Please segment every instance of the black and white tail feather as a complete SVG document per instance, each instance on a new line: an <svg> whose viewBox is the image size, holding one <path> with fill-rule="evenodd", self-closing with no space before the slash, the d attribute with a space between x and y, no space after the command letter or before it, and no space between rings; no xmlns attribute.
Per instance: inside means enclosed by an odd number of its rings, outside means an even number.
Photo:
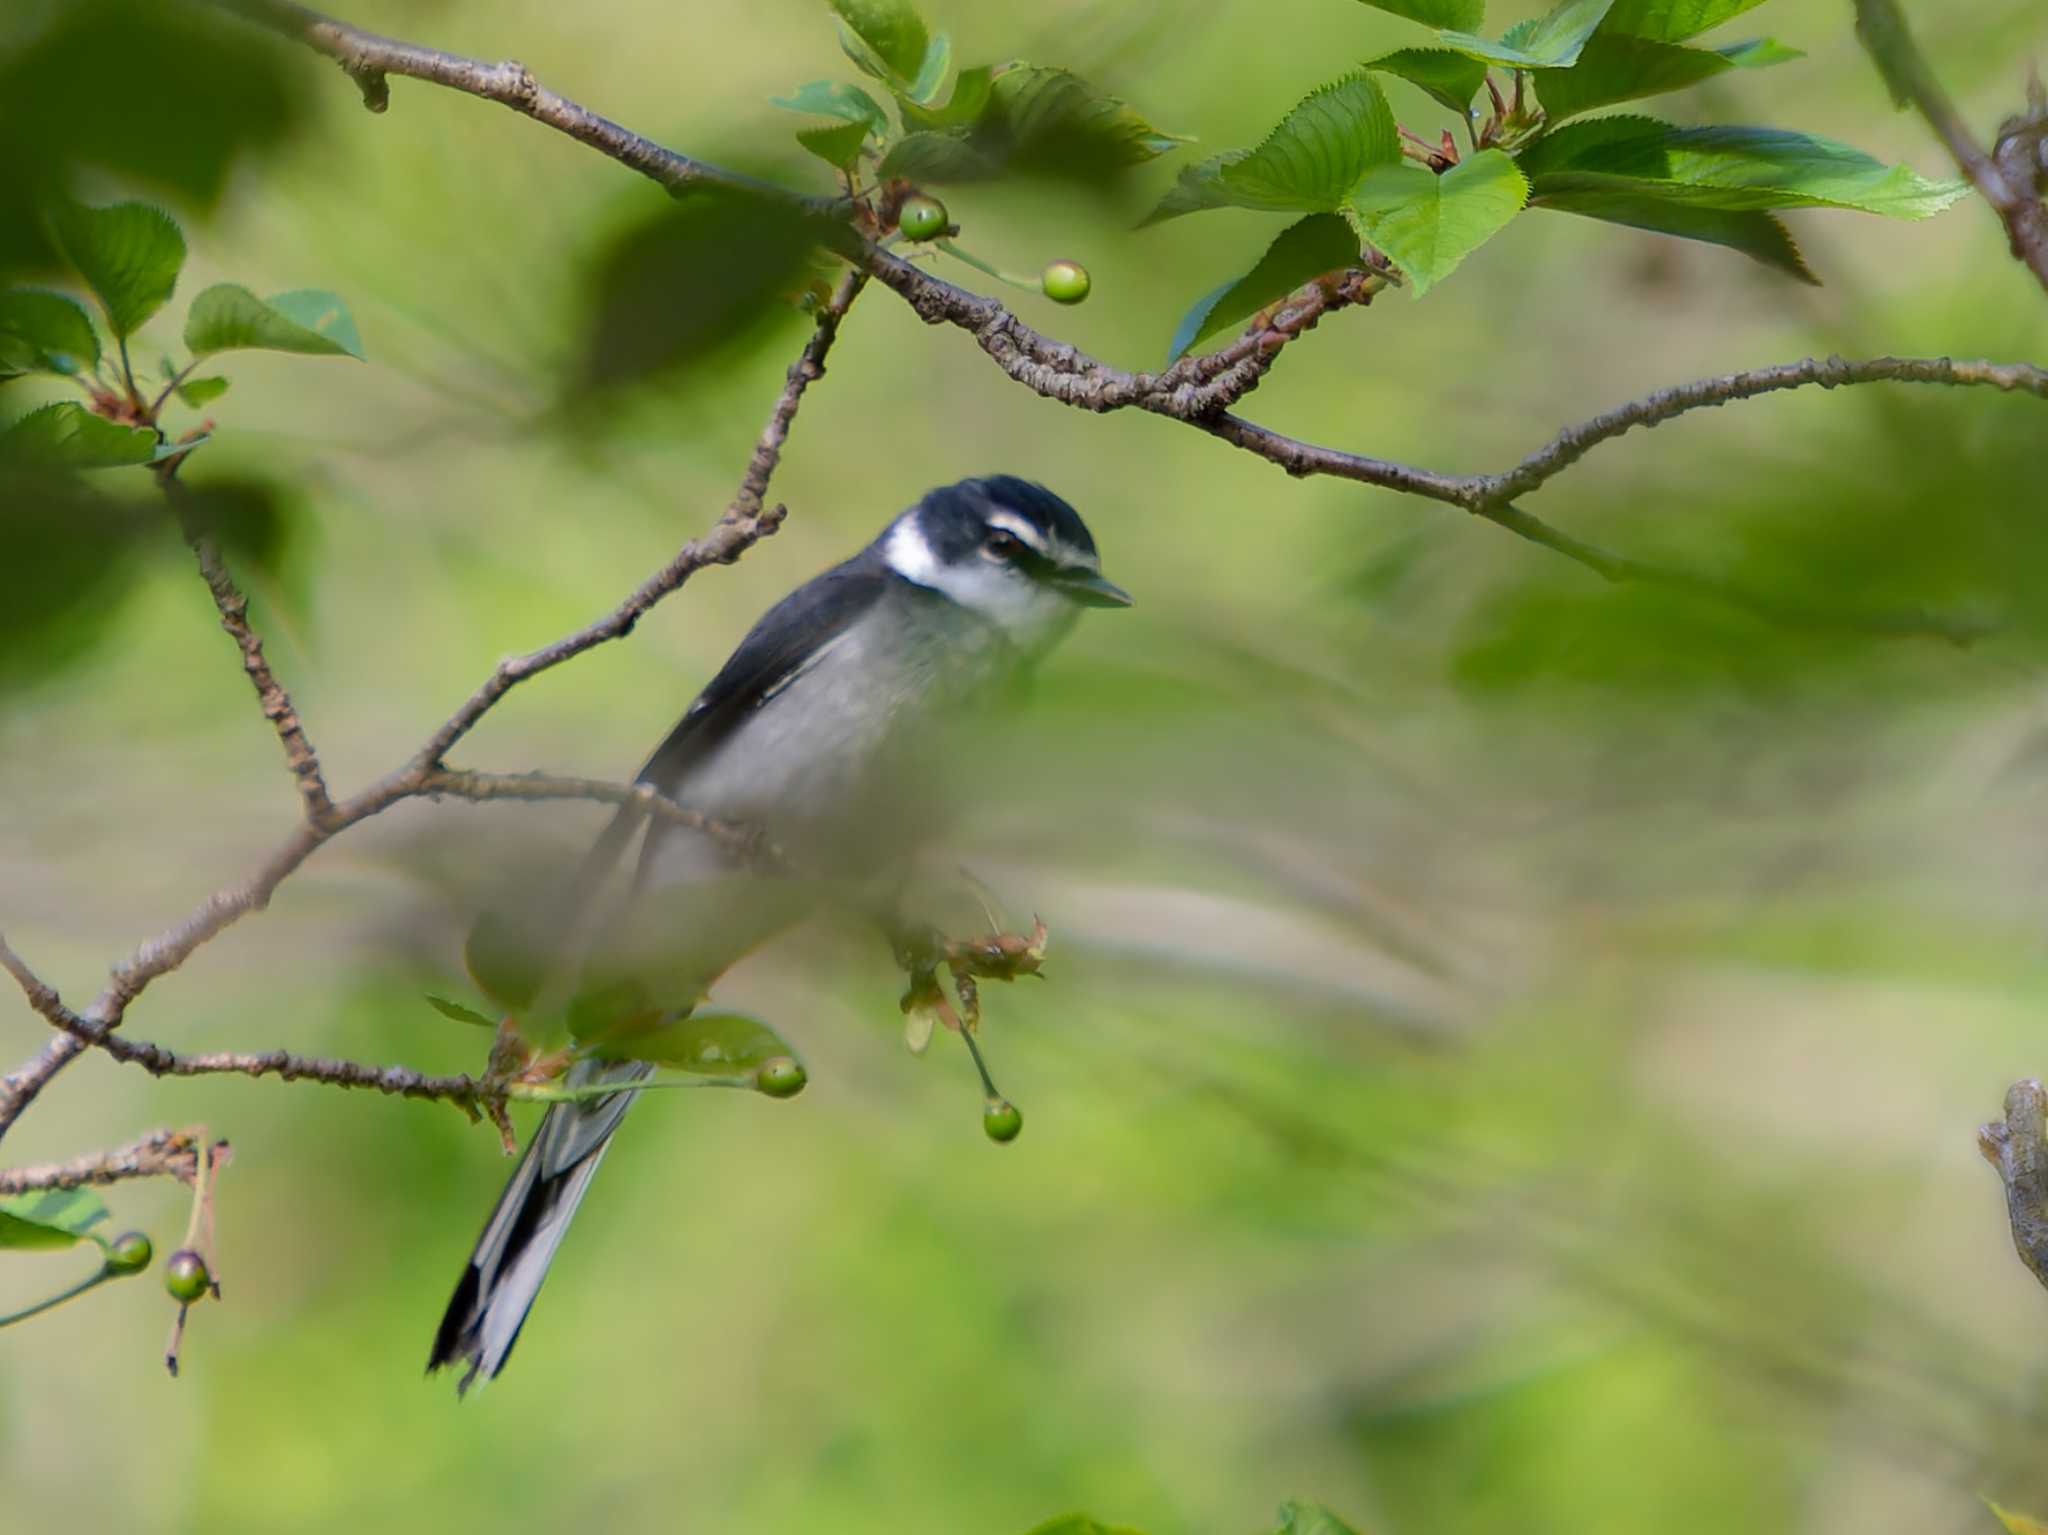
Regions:
<svg viewBox="0 0 2048 1535"><path fill-rule="evenodd" d="M559 1246L609 1146L610 1139L637 1094L628 1088L612 1096L554 1104L546 1113L487 1222L439 1325L428 1364L428 1371L467 1361L457 1392L464 1393L478 1378L493 1378L507 1360ZM643 1063L592 1063L577 1067L569 1076L569 1086L636 1082L653 1068Z"/></svg>

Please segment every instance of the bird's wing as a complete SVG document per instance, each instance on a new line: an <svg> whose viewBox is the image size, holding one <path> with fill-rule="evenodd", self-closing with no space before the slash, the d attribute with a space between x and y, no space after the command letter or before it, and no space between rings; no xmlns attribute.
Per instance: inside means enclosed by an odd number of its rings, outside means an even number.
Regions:
<svg viewBox="0 0 2048 1535"><path fill-rule="evenodd" d="M863 554L824 573L782 599L759 620L641 770L637 778L674 798L694 769L718 750L752 713L794 679L819 652L878 602L898 577L873 556Z"/></svg>

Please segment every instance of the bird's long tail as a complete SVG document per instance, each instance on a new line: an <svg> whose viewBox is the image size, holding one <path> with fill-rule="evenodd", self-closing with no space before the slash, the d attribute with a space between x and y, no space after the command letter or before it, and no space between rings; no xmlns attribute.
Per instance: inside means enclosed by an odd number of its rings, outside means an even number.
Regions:
<svg viewBox="0 0 2048 1535"><path fill-rule="evenodd" d="M548 1268L625 1112L637 1095L628 1086L652 1069L640 1063L594 1065L571 1072L571 1086L619 1082L621 1092L590 1100L558 1103L547 1112L489 1217L438 1328L428 1365L429 1373L462 1360L469 1366L457 1385L460 1394L478 1378L493 1378L506 1361L545 1278Z"/></svg>

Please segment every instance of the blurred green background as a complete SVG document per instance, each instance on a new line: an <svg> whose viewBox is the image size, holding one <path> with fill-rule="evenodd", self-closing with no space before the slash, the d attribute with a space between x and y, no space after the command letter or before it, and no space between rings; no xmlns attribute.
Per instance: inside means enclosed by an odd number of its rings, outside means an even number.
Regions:
<svg viewBox="0 0 2048 1535"><path fill-rule="evenodd" d="M879 286L857 304L774 483L788 527L606 647L519 690L461 750L463 764L627 777L758 611L935 483L1002 469L1044 479L1081 508L1136 608L1087 621L1055 661L962 852L1016 919L1050 924L1049 984L989 989L986 1041L1027 1131L994 1148L958 1042L907 1055L886 951L843 933L808 933L756 957L725 988L799 1043L812 1073L802 1098L672 1094L633 1115L503 1378L467 1404L419 1374L435 1319L508 1164L448 1108L237 1078L162 1083L94 1056L61 1077L6 1141L14 1164L201 1121L236 1145L218 1216L225 1304L196 1312L182 1380L160 1367L170 1306L154 1283L109 1288L0 1338L0 1528L233 1532L571 1528L1013 1532L1071 1506L1155 1532L1254 1531L1287 1495L1318 1497L1370 1532L1937 1531L1991 1528L1980 1499L2048 1511L2048 1298L2012 1257L1998 1188L1972 1143L2011 1078L2046 1069L2048 418L2039 400L1881 386L1734 405L1608 446L1528 505L1579 534L1812 603L1966 610L2002 626L1974 649L1778 627L1668 592L1621 589L1448 509L1276 470L1163 420L1065 411L1010 384L961 332L929 329ZM343 292L371 362L240 355L192 484L263 486L274 523L249 574L258 620L341 791L406 756L493 664L600 614L720 512L805 327L794 313L671 379L575 391L606 251L665 200L632 174L496 107L403 80L376 118L337 71L247 34L275 80L177 96L198 120L255 91L282 113L222 182L85 180L89 193L157 195L187 224L186 297L215 279ZM1793 214L1818 290L1723 253L1544 213L1526 216L1420 304L1399 293L1327 321L1242 408L1290 434L1450 470L1500 469L1566 422L1685 378L1824 352L2042 358L2048 306L1976 201L1924 225ZM75 1003L136 943L254 864L292 825L296 797L171 527L142 520L117 587L0 679L0 931ZM1013 294L1027 320L1127 366L1155 366L1183 308L1262 250L1279 221L1236 211L1130 233L1185 157L1251 141L1307 88L1415 33L1346 0L1148 6L948 0L957 57L1068 64L1201 143L1103 194L1001 185L948 194L974 250L1015 270L1081 259L1096 295L1078 311ZM279 1046L452 1072L480 1066L480 1036L436 1017L419 993L461 991L461 934L493 881L574 857L600 809L412 804L348 835L137 1007L128 1027L182 1049ZM825 190L765 97L849 69L811 1L359 3L349 20L534 70L551 86L669 144ZM1923 123L1893 114L1838 2L1776 0L1755 21L1811 57L1652 104L1663 116L1795 126L1943 172ZM1982 131L2019 103L2021 59L2048 39L2032 0L1918 6L1937 63ZM124 99L112 81L6 133L53 152ZM108 1199L167 1250L183 1223L182 1191L135 1183ZM0 1308L49 1292L83 1259L28 1254L0 1264ZM7 1001L0 1040L11 1063L47 1031Z"/></svg>

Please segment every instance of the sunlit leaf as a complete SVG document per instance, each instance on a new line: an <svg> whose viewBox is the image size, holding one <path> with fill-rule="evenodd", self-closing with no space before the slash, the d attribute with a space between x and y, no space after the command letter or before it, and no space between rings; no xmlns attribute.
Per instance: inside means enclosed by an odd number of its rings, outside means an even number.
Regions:
<svg viewBox="0 0 2048 1535"><path fill-rule="evenodd" d="M1485 0L1361 0L1364 4L1389 13L1436 27L1470 31L1480 25L1484 18Z"/></svg>
<svg viewBox="0 0 2048 1535"><path fill-rule="evenodd" d="M934 105L899 97L898 105L907 128L914 130L939 130L968 128L979 121L992 99L995 70L993 66L977 66L962 71L956 76L950 96L944 105Z"/></svg>
<svg viewBox="0 0 2048 1535"><path fill-rule="evenodd" d="M1622 36L1603 32L1588 40L1574 68L1544 71L1535 80L1539 98L1552 122L1601 106L1687 88L1736 65L1718 51Z"/></svg>
<svg viewBox="0 0 2048 1535"><path fill-rule="evenodd" d="M845 49L859 67L891 83L907 83L917 75L926 57L930 41L925 24L917 10L905 0L830 0L831 7L843 23L842 43L858 42L860 49L849 46Z"/></svg>
<svg viewBox="0 0 2048 1535"><path fill-rule="evenodd" d="M171 296L186 255L185 239L175 222L160 210L142 203L124 202L97 209L67 202L52 214L51 228L63 255L100 301L113 335L123 339L138 330Z"/></svg>
<svg viewBox="0 0 2048 1535"><path fill-rule="evenodd" d="M1148 216L1147 224L1199 209L1230 206L1277 211L1317 212L1338 210L1370 170L1400 158L1393 115L1378 85L1362 72L1322 87L1300 102L1257 147L1219 155L1183 172L1177 185Z"/></svg>
<svg viewBox="0 0 2048 1535"><path fill-rule="evenodd" d="M1076 1512L1053 1517L1032 1528L1026 1535L1140 1535L1139 1531L1127 1526L1106 1524L1086 1514Z"/></svg>
<svg viewBox="0 0 2048 1535"><path fill-rule="evenodd" d="M681 1019L639 1028L622 1028L597 1040L594 1053L606 1059L647 1061L674 1069L716 1075L742 1075L777 1057L797 1058L797 1052L768 1025L744 1014L703 1009Z"/></svg>
<svg viewBox="0 0 2048 1535"><path fill-rule="evenodd" d="M1463 118L1474 98L1485 85L1486 65L1457 51L1444 48L1414 47L1391 52L1368 62L1364 68L1392 74L1417 86L1451 111Z"/></svg>
<svg viewBox="0 0 2048 1535"><path fill-rule="evenodd" d="M887 112L868 92L856 86L839 82L819 80L806 83L789 96L771 98L771 104L789 111L862 123L878 136L886 136L890 126Z"/></svg>
<svg viewBox="0 0 2048 1535"><path fill-rule="evenodd" d="M1168 356L1169 364L1211 337L1224 332L1323 273L1344 267L1359 259L1359 238L1345 219L1335 214L1313 214L1288 227L1272 244L1248 274L1221 285L1196 303L1184 316L1173 337Z"/></svg>
<svg viewBox="0 0 2048 1535"><path fill-rule="evenodd" d="M86 308L67 295L35 289L0 289L0 374L20 372L47 372L66 375L91 369L100 359L98 336Z"/></svg>
<svg viewBox="0 0 2048 1535"><path fill-rule="evenodd" d="M67 401L46 405L18 419L0 431L0 464L20 470L85 470L147 464L159 455L159 439L153 430L126 426L94 415L81 404Z"/></svg>
<svg viewBox="0 0 2048 1535"><path fill-rule="evenodd" d="M1423 167L1403 164L1376 169L1354 193L1350 205L1371 239L1408 277L1418 296L1451 272L1463 259L1506 225L1524 205L1530 188L1512 159L1501 151L1490 149L1473 155L1438 176Z"/></svg>
<svg viewBox="0 0 2048 1535"><path fill-rule="evenodd" d="M1887 166L1861 151L1831 140L1782 130L1745 127L1678 128L1653 119L1623 116L1569 125L1537 140L1519 157L1537 198L1569 189L1581 204L1604 190L1617 196L1652 197L1734 212L1813 206L1855 209L1902 218L1925 218L1947 207L1968 191L1965 182L1929 182L1906 165Z"/></svg>
<svg viewBox="0 0 2048 1535"><path fill-rule="evenodd" d="M361 342L345 303L336 295L318 290L298 290L263 300L237 284L219 284L205 290L191 303L183 337L195 356L237 349L262 349L312 355L344 355L363 359Z"/></svg>
<svg viewBox="0 0 2048 1535"><path fill-rule="evenodd" d="M1712 50L1738 68L1765 68L1806 58L1805 51L1782 44L1773 38L1759 37Z"/></svg>
<svg viewBox="0 0 2048 1535"><path fill-rule="evenodd" d="M425 994L425 1000L441 1015L454 1021L496 1029L498 1020L455 1001L432 994Z"/></svg>
<svg viewBox="0 0 2048 1535"><path fill-rule="evenodd" d="M1808 284L1820 285L1784 224L1772 214L1758 211L1730 211L1675 202L1649 193L1632 193L1607 183L1609 178L1588 178L1590 185L1576 189L1562 183L1532 194L1531 207L1577 214L1648 231L1727 247Z"/></svg>
<svg viewBox="0 0 2048 1535"><path fill-rule="evenodd" d="M107 1218L108 1211L98 1196L86 1188L47 1190L0 1200L0 1248L33 1249L66 1247L89 1235L91 1227Z"/></svg>
<svg viewBox="0 0 2048 1535"><path fill-rule="evenodd" d="M1764 3L1764 0L1616 0L1602 30L1662 42L1684 42Z"/></svg>
<svg viewBox="0 0 2048 1535"><path fill-rule="evenodd" d="M219 375L184 380L175 387L176 398L189 407L199 408L224 394L230 386L230 380Z"/></svg>
<svg viewBox="0 0 2048 1535"><path fill-rule="evenodd" d="M1290 1500L1281 1506L1279 1513L1280 1523L1274 1535L1360 1535L1355 1529L1324 1506L1307 1500Z"/></svg>
<svg viewBox="0 0 2048 1535"><path fill-rule="evenodd" d="M837 168L845 169L855 164L869 133L867 126L859 121L799 129L796 135L799 144L809 152Z"/></svg>
<svg viewBox="0 0 2048 1535"><path fill-rule="evenodd" d="M1447 46L1493 64L1522 69L1555 69L1572 67L1588 39L1600 25L1614 0L1563 0L1553 11L1510 28L1497 43L1468 32L1446 30L1439 38Z"/></svg>
<svg viewBox="0 0 2048 1535"><path fill-rule="evenodd" d="M2009 1535L2048 1535L2048 1522L2006 1509L1986 1498L1986 1505Z"/></svg>
<svg viewBox="0 0 2048 1535"><path fill-rule="evenodd" d="M952 56L951 40L948 34L940 32L931 37L921 64L903 95L908 101L923 106L936 100L951 70Z"/></svg>
<svg viewBox="0 0 2048 1535"><path fill-rule="evenodd" d="M1101 180L1158 157L1183 141L1157 128L1123 100L1103 93L1068 71L1017 63L991 75L986 100L969 124L909 133L883 161L883 174L937 182L960 182L984 179L1006 172L1032 173L1083 181ZM960 77L954 99L960 106L922 117L906 108L907 121L954 119L968 109L977 90L970 71Z"/></svg>

